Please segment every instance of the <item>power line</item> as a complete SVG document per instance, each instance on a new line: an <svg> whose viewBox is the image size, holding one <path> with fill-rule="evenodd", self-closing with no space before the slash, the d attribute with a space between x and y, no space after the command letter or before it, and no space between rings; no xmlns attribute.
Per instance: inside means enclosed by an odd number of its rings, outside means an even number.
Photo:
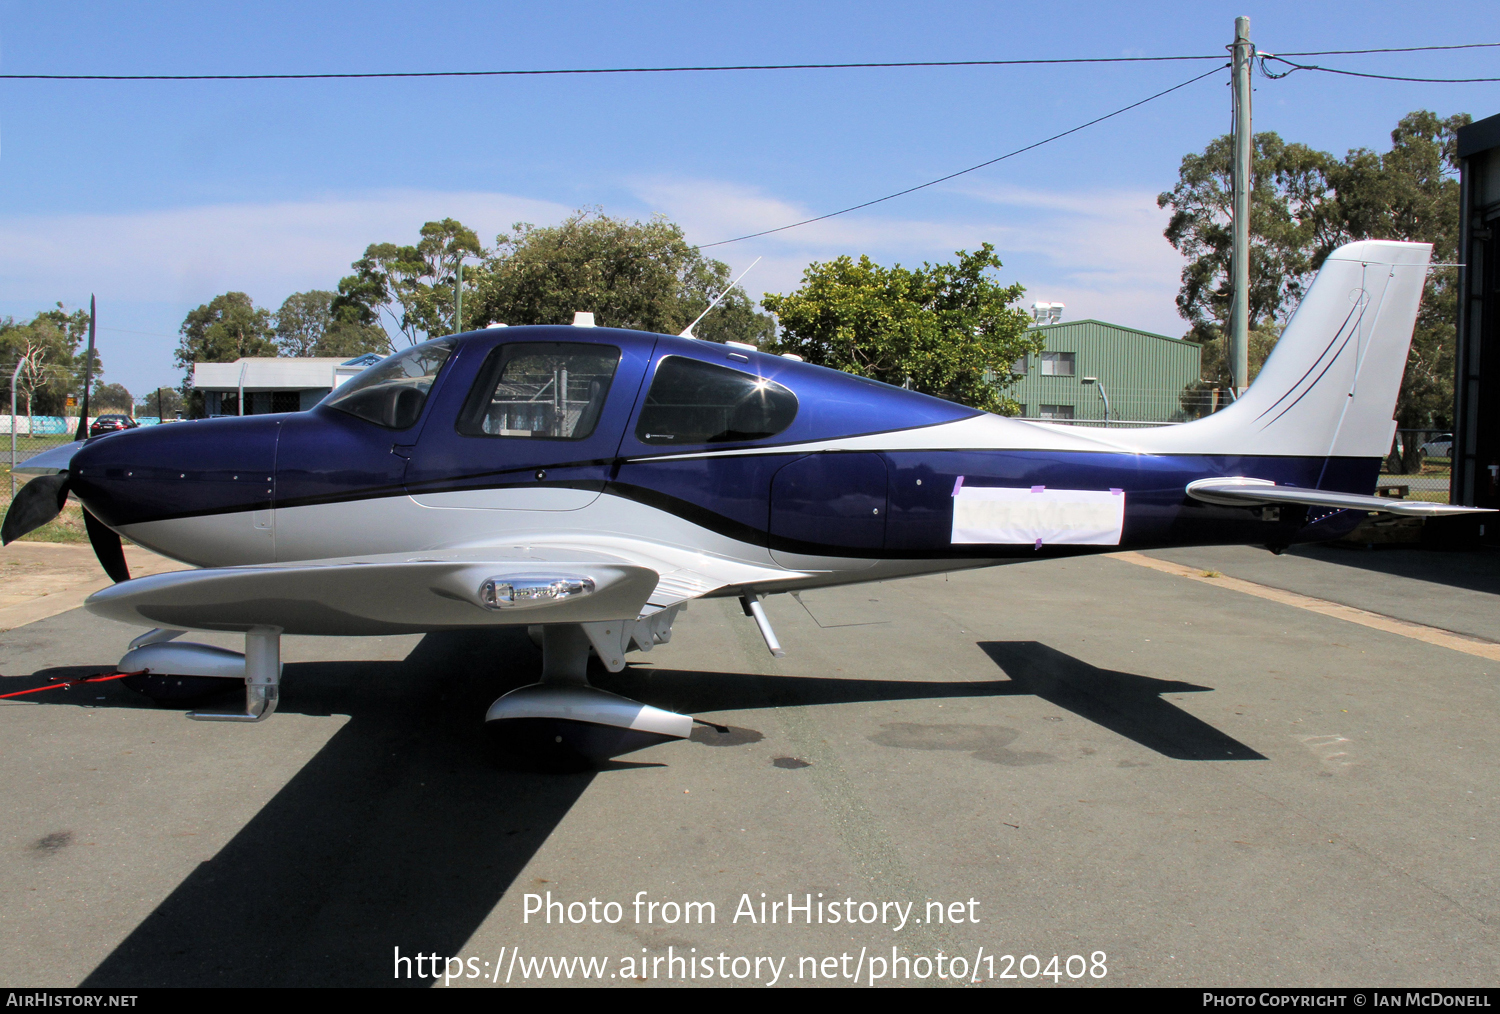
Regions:
<svg viewBox="0 0 1500 1014"><path fill-rule="evenodd" d="M569 75L687 73L705 72L938 67L1025 66L1191 61L1222 59L1218 54L1194 55L996 60L757 64L645 67L528 69L446 71L255 74L124 75L76 74L0 74L0 79L15 80L142 81L259 80L328 80ZM1467 44L1346 50L1287 52L1286 56L1350 55L1436 51L1500 47L1500 43L1473 43ZM1428 81L1441 79L1390 78L1394 80ZM1465 82L1494 79L1460 79Z"/></svg>
<svg viewBox="0 0 1500 1014"><path fill-rule="evenodd" d="M1260 57L1262 71L1268 77L1274 79L1284 78L1299 70L1317 71L1340 75L1391 81L1426 83L1479 83L1500 81L1500 77L1456 78L1433 78L1387 75L1324 67L1315 65L1303 65L1281 57L1267 54ZM1270 59L1287 65L1290 69L1280 74L1270 71L1265 64Z"/></svg>
<svg viewBox="0 0 1500 1014"><path fill-rule="evenodd" d="M964 67L1134 63L1222 60L1221 54L1146 57L1078 58L999 60L764 64L638 67L385 72L254 74L136 75L68 74L0 74L0 79L28 80L139 81L385 79L573 75L645 74L713 72L933 67Z"/></svg>
<svg viewBox="0 0 1500 1014"><path fill-rule="evenodd" d="M1280 55L1291 56L1354 55L1385 53L1421 52L1500 47L1500 43L1473 43L1469 44L1441 45L1410 47L1384 48L1347 50L1321 51L1286 52Z"/></svg>
<svg viewBox="0 0 1500 1014"><path fill-rule="evenodd" d="M959 67L1072 65L1197 61L1223 59L1219 54L1195 55L988 60L759 64L595 68L507 69L500 70L250 74L152 74L130 75L14 73L0 74L0 80L156 81L336 80L473 77L690 73L704 72ZM1467 44L1346 50L1287 52L1285 56L1350 55L1436 51L1500 47L1500 43L1473 43Z"/></svg>
<svg viewBox="0 0 1500 1014"><path fill-rule="evenodd" d="M133 75L12 73L0 74L0 80L153 81L343 80L465 77L688 73L706 72L941 67L1029 66L1197 61L1222 59L1218 54L1199 55L940 61L915 61L710 65L642 67L523 69L443 71L215 74L149 74ZM1500 43L1471 43L1465 44L1338 50L1285 52L1285 56L1353 55L1457 50L1500 47ZM1431 80L1397 78L1401 80Z"/></svg>
<svg viewBox="0 0 1500 1014"><path fill-rule="evenodd" d="M1052 136L970 167L894 193L840 210L779 227L720 241L700 245L700 250L768 235L839 216L915 192L994 164L1042 146L1092 126L1169 94L1221 71L1229 65L1222 65L1164 90Z"/></svg>

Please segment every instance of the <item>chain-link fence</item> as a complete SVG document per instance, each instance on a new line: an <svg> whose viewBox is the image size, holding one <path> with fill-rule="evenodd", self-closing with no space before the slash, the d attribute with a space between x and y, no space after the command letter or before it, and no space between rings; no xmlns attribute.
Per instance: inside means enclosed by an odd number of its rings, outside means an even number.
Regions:
<svg viewBox="0 0 1500 1014"><path fill-rule="evenodd" d="M1449 502L1451 475L1452 431L1433 429L1399 429L1384 463L1379 480L1380 488L1411 498L1443 503Z"/></svg>
<svg viewBox="0 0 1500 1014"><path fill-rule="evenodd" d="M49 416L0 413L0 517L8 509L16 489L35 476L30 473L14 471L16 465L24 467L27 460L50 449L72 442L79 428L79 418L75 416ZM71 542L84 540L85 532L79 506L71 499L62 514L52 522L26 537L28 541ZM138 417L134 421L142 426L159 424L159 419L152 417ZM94 423L100 417L92 415L87 422Z"/></svg>
<svg viewBox="0 0 1500 1014"><path fill-rule="evenodd" d="M8 510L16 489L32 477L29 473L16 473L13 467L47 450L73 441L78 425L78 417L33 416L0 414L0 508ZM28 541L80 541L84 536L82 518L75 504L70 504L58 518L30 536Z"/></svg>
<svg viewBox="0 0 1500 1014"><path fill-rule="evenodd" d="M27 459L49 449L74 441L80 422L78 416L30 416L19 414L13 417L9 413L0 416L0 464L11 466L24 463ZM134 417L134 422L141 426L159 425L160 420L155 417ZM89 423L93 423L101 416L90 416ZM125 413L100 413L123 416Z"/></svg>
<svg viewBox="0 0 1500 1014"><path fill-rule="evenodd" d="M78 417L71 417L11 415L0 416L0 460L7 465L19 464L41 452L73 440L78 426Z"/></svg>

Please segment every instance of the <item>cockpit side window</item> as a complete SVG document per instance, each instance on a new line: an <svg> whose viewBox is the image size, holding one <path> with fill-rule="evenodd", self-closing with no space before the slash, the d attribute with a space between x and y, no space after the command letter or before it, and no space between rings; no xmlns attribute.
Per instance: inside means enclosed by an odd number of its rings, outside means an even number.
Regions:
<svg viewBox="0 0 1500 1014"><path fill-rule="evenodd" d="M387 358L365 370L332 391L320 404L391 429L407 429L416 423L437 375L455 347L454 339L444 338L427 342Z"/></svg>
<svg viewBox="0 0 1500 1014"><path fill-rule="evenodd" d="M783 385L752 374L680 356L669 356L660 361L635 430L637 438L647 444L681 445L703 443L750 441L771 437L789 427L799 407L795 395Z"/></svg>
<svg viewBox="0 0 1500 1014"><path fill-rule="evenodd" d="M480 370L455 426L465 435L573 440L583 440L594 433L622 353L614 346L579 343L507 343L493 349Z"/></svg>

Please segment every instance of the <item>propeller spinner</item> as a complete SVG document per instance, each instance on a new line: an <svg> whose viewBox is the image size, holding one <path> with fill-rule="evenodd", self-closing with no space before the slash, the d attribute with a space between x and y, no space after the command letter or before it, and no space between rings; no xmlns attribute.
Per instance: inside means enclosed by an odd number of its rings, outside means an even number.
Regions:
<svg viewBox="0 0 1500 1014"><path fill-rule="evenodd" d="M0 528L0 545L6 545L47 524L61 513L68 497L70 472L65 470L52 474L40 475L19 488ZM120 537L85 508L83 513L87 535L97 558L107 575L117 583L130 579Z"/></svg>

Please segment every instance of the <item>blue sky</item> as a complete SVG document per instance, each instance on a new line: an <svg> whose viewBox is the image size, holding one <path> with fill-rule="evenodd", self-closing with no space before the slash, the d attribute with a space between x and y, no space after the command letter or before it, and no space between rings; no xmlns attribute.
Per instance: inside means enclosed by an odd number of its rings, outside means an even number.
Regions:
<svg viewBox="0 0 1500 1014"><path fill-rule="evenodd" d="M412 242L422 221L451 215L476 228L486 243L517 220L547 225L586 205L631 218L666 213L703 244L845 207L999 155L1189 78L1196 64L865 70L347 82L0 82L0 314L26 316L59 300L72 308L99 294L101 350L108 377L139 393L180 379L170 360L183 314L218 293L238 288L272 309L291 291L332 287L370 241ZM1222 52L1237 14L1249 14L1256 44L1270 52L1500 41L1500 10L1491 3L835 3L277 3L25 3L0 1L0 70L11 73L252 73L1201 54ZM885 263L943 259L988 239L1032 299L1067 302L1067 319L1091 316L1174 335L1183 332L1173 304L1181 262L1165 241L1154 195L1174 184L1179 160L1228 128L1227 73L1000 165L844 218L709 251L737 269L764 257L744 283L753 294L794 288L807 262L863 252ZM1302 72L1280 82L1256 77L1255 128L1332 151L1388 147L1389 130L1406 111L1500 113L1500 86L1387 83ZM1415 76L1500 76L1500 50L1318 58L1331 66Z"/></svg>

